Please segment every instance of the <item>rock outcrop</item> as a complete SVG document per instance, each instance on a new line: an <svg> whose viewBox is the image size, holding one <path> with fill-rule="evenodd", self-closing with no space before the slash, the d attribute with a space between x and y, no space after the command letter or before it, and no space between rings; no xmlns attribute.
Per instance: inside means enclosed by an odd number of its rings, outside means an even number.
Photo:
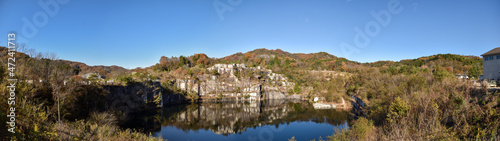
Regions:
<svg viewBox="0 0 500 141"><path fill-rule="evenodd" d="M183 90L189 93L198 95L201 99L230 98L237 100L244 100L257 101L267 99L301 99L301 95L289 95L287 91L295 85L293 82L289 82L287 78L280 74L273 73L272 70L266 69L260 67L248 67L243 64L215 64L215 65L207 69L210 73L216 71L216 74L205 74L190 78L176 79L172 82L176 88Z"/></svg>
<svg viewBox="0 0 500 141"><path fill-rule="evenodd" d="M182 101L182 98L180 94L176 94L166 95L161 93L163 90L161 86L160 82L146 82L142 83L136 83L124 86L125 85L105 85L102 87L110 93L107 96L107 108L120 113L121 117L117 117L121 120L127 120L127 116L131 113L144 111L145 110L163 106L165 104L177 102Z"/></svg>

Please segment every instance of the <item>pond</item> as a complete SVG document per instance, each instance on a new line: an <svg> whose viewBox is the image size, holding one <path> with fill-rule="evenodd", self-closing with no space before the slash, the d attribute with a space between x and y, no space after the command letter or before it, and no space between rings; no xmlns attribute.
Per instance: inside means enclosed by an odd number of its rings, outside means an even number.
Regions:
<svg viewBox="0 0 500 141"><path fill-rule="evenodd" d="M204 103L199 103L169 106L153 114L135 117L133 126L140 127L144 132L151 133L151 135L172 141L194 141L215 140L219 141L228 140L247 141L268 140L287 140L294 136L298 140L326 139L334 133L336 129L345 129L349 128L348 121L349 113L344 111L332 109L316 109L310 104L306 102L281 100L268 100L270 101L238 102Z"/></svg>

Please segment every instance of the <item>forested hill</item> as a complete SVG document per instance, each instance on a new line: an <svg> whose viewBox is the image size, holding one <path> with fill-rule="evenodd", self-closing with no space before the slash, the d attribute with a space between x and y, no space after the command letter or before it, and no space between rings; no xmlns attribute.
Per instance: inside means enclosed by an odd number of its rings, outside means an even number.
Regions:
<svg viewBox="0 0 500 141"><path fill-rule="evenodd" d="M255 49L257 50L250 51L246 53L238 53L219 59L220 62L236 62L245 63L252 66L257 66L259 65L269 67L275 67L273 66L288 68L296 68L312 70L325 70L323 69L332 70L341 70L343 65L345 70L348 64L354 66L359 64L358 62L352 61L323 52L304 54L306 53L291 53L278 49L274 50L262 49Z"/></svg>
<svg viewBox="0 0 500 141"><path fill-rule="evenodd" d="M145 69L150 69L164 71L172 71L184 66L205 68L218 63L243 63L249 66L259 66L272 69L278 72L294 70L327 70L351 72L361 69L373 68L388 69L399 71L411 70L413 66L415 68L434 70L439 67L446 69L451 72L455 73L468 74L472 72L479 75L482 67L482 58L477 56L469 56L450 54L440 54L422 57L415 59L409 59L398 61L380 61L369 63L360 63L332 55L325 52L311 53L291 53L278 49L274 50L262 49L258 49L244 53L239 52L222 58L211 58L203 53L197 54L191 56L169 57L162 56L159 63ZM58 60L57 61L67 65L72 69L75 75L93 72L103 75L110 78L122 75L131 71L119 66L89 66L84 63L74 61ZM2 62L6 60L7 47L0 47ZM31 58L23 53L18 53L18 58Z"/></svg>
<svg viewBox="0 0 500 141"><path fill-rule="evenodd" d="M80 72L76 74L96 73L100 73L99 74L107 77L108 78L120 76L130 72L129 70L124 68L120 66L112 65L114 66L105 66L101 65L95 66L88 66L87 64L79 62L63 60L57 60L69 65L75 69L75 71Z"/></svg>
<svg viewBox="0 0 500 141"><path fill-rule="evenodd" d="M169 71L174 70L182 66L196 67L194 66L207 67L219 63L243 63L250 67L259 66L276 70L300 69L303 70L332 70L343 71L349 68L355 68L360 65L358 62L352 61L323 52L305 54L303 53L291 53L278 49L274 50L262 49L258 49L244 53L239 52L222 58L211 58L204 54L196 54L191 56L169 57L162 56L159 63L150 68Z"/></svg>
<svg viewBox="0 0 500 141"><path fill-rule="evenodd" d="M43 70L40 68L46 68L51 66L67 70L71 72L66 75L79 75L87 73L98 73L106 77L112 77L125 74L131 71L119 66L89 66L84 63L74 61L62 60L54 60L55 56L51 60L51 55L49 54L38 53L33 57L21 52L17 52L16 55L16 60L18 65L17 69L27 71L33 70L33 74L39 73L35 70ZM0 53L1 51L0 57L2 58L1 62L4 64L9 56L7 54L8 50L6 47L0 46ZM5 67L5 65L2 66ZM37 76L32 76L35 77Z"/></svg>
<svg viewBox="0 0 500 141"><path fill-rule="evenodd" d="M243 63L249 66L259 66L271 69L280 72L284 70L327 70L351 72L361 69L375 68L384 69L390 69L403 72L413 69L424 69L433 70L438 68L443 68L454 73L468 74L473 71L480 74L480 70L482 67L482 61L480 57L474 56L469 56L450 54L440 54L422 57L415 59L409 59L398 61L380 61L369 63L360 63L332 55L325 52L311 53L307 54L301 53L291 53L278 49L274 50L262 49L258 49L244 53L239 52L222 58L211 58L204 54L197 54L187 57L183 56L170 58L164 56L160 59L160 63L156 64L151 68L169 71L174 70L182 66L195 67L195 66L206 67L219 63Z"/></svg>
<svg viewBox="0 0 500 141"><path fill-rule="evenodd" d="M458 73L463 74L476 73L473 75L479 75L482 68L482 58L477 56L469 56L450 54L439 54L435 55L422 57L415 59L410 59L402 60L397 62L389 61L379 61L371 63L364 63L363 65L371 67L416 67L434 69L438 67L442 67L453 73L458 74Z"/></svg>

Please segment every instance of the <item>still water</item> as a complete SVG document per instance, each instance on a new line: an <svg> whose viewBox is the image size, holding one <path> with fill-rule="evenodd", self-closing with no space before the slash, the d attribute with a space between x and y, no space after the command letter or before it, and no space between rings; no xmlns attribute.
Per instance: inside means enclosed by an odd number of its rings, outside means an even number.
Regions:
<svg viewBox="0 0 500 141"><path fill-rule="evenodd" d="M218 141L229 140L245 141L270 140L287 140L294 136L298 140L326 139L334 133L336 129L344 129L348 128L348 113L343 111L331 109L314 109L312 105L306 102L295 102L283 100L275 100L271 101L251 102L237 102L205 103L170 106L156 113L136 120L141 121L139 126L144 126L146 131L157 137L161 137L170 141L195 141L214 140Z"/></svg>

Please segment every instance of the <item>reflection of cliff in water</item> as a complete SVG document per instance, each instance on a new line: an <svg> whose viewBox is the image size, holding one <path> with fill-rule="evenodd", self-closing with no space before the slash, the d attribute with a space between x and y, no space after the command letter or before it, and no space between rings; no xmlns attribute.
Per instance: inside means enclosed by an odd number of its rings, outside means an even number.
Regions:
<svg viewBox="0 0 500 141"><path fill-rule="evenodd" d="M295 102L284 100L266 100L268 101L240 102L206 103L172 106L159 111L158 115L152 115L148 118L144 117L140 120L135 122L144 122L141 126L145 127L144 131L149 132L159 131L161 126L174 126L186 132L192 130L196 131L202 129L213 131L214 133L226 135L244 132L248 128L256 127L266 125L273 125L277 127L280 124L287 124L296 121L310 121L318 123L327 123L335 126L344 124L348 117L348 112L333 110L315 110L312 105L304 102Z"/></svg>

